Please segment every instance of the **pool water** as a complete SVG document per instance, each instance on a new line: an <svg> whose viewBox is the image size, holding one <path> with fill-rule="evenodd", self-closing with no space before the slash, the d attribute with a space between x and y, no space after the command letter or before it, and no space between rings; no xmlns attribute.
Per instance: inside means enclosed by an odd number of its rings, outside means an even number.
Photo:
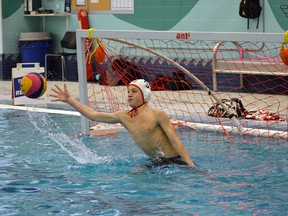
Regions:
<svg viewBox="0 0 288 216"><path fill-rule="evenodd" d="M197 164L197 169L190 169L176 165L171 165L164 167L144 168L149 159L135 144L127 132L120 132L118 136L104 137L97 137L73 136L80 132L79 117L63 115L36 113L1 109L0 116L0 215L130 215L278 215L288 215L288 145L273 145L272 141L258 145L222 143L183 140L191 156Z"/></svg>

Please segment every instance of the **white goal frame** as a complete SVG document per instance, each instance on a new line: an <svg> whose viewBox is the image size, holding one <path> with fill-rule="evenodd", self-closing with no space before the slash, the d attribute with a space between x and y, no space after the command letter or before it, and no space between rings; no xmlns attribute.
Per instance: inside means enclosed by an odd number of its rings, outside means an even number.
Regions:
<svg viewBox="0 0 288 216"><path fill-rule="evenodd" d="M102 38L109 38L136 39L151 39L174 40L180 39L178 40L193 41L199 40L206 41L219 41L236 42L240 41L261 42L267 42L282 43L284 39L284 34L278 33L239 33L208 32L181 32L171 31L167 32L163 31L129 31L107 30L93 30L92 33L93 37ZM79 86L80 102L88 106L87 79L86 75L85 44L85 40L88 35L88 30L76 30L77 53L78 75L79 82ZM90 135L90 122L88 119L81 115L81 133L84 135Z"/></svg>

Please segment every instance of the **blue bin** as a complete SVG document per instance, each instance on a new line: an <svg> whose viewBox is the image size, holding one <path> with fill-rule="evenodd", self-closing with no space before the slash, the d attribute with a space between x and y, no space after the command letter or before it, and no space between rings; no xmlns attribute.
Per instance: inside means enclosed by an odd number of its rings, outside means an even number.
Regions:
<svg viewBox="0 0 288 216"><path fill-rule="evenodd" d="M19 46L21 53L22 59L22 63L40 63L40 66L43 67L45 66L45 55L51 52L52 44L51 38L50 38L49 34L42 32L38 32L34 33L21 33L19 42Z"/></svg>

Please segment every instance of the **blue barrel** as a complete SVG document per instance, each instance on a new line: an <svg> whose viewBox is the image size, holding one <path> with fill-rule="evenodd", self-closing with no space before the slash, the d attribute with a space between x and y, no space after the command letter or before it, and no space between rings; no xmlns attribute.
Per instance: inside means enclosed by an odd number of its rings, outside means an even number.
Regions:
<svg viewBox="0 0 288 216"><path fill-rule="evenodd" d="M42 32L31 32L29 33L21 33L19 41L19 46L22 58L22 63L40 63L40 66L43 67L45 66L45 55L51 52L52 45L52 41L51 38L48 33Z"/></svg>

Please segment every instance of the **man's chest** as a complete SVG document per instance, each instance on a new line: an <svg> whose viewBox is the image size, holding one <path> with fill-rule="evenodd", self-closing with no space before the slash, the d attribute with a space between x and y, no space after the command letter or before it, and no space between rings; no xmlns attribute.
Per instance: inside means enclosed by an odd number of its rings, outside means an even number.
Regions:
<svg viewBox="0 0 288 216"><path fill-rule="evenodd" d="M143 136L147 135L145 136L151 135L154 133L158 126L157 122L154 120L153 120L147 116L143 116L139 117L135 117L127 120L126 125L125 125L128 130L132 135L136 135L140 134Z"/></svg>

